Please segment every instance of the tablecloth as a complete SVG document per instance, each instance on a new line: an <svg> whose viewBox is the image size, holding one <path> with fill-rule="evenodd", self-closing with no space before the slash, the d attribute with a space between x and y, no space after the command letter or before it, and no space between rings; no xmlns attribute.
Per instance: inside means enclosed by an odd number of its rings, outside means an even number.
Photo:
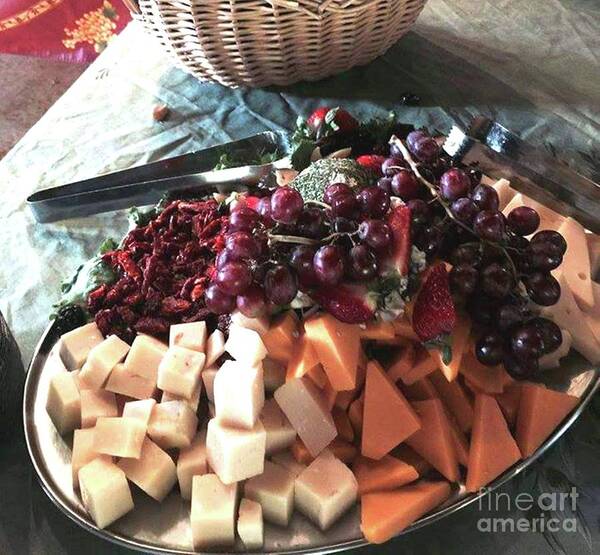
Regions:
<svg viewBox="0 0 600 555"><path fill-rule="evenodd" d="M94 252L106 236L119 237L128 228L124 211L45 225L35 224L24 199L34 190L148 162L268 129L290 129L298 113L307 113L320 104L343 105L361 118L385 114L390 108L407 121L448 131L453 119L464 122L477 113L492 116L534 143L546 145L587 172L586 162L598 160L600 119L600 7L596 0L431 0L413 30L378 61L322 81L266 90L227 89L219 85L198 82L174 66L135 22L129 26L0 163L0 306L19 343L24 361L28 362L59 293L59 283ZM574 427L538 465L503 489L513 497L520 492L567 491L574 485L579 493L576 508L579 529L574 532L479 532L477 523L491 511L475 505L432 526L380 547L365 548L365 553L474 553L591 553L600 551L600 404L597 399ZM0 447L0 553L126 553L84 532L60 514L39 488L21 442L16 437L12 444ZM534 509L525 514L513 506L492 511L494 517L536 517ZM161 102L171 107L171 117L161 124L152 118L153 107ZM399 100L405 91L421 96L419 107L400 106Z"/></svg>

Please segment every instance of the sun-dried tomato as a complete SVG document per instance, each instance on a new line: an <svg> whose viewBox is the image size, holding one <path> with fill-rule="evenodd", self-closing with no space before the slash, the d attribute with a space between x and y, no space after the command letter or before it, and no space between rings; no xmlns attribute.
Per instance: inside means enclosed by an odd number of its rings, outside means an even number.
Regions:
<svg viewBox="0 0 600 555"><path fill-rule="evenodd" d="M171 316L187 312L191 306L191 302L184 299L180 299L170 296L163 299L161 305L161 311L162 315L167 316Z"/></svg>
<svg viewBox="0 0 600 555"><path fill-rule="evenodd" d="M137 321L134 328L137 332L155 336L163 336L167 334L169 329L169 322L165 318L144 316Z"/></svg>
<svg viewBox="0 0 600 555"><path fill-rule="evenodd" d="M97 312L101 307L109 288L109 284L102 284L94 290L88 295L87 303L87 307L90 312L93 313Z"/></svg>

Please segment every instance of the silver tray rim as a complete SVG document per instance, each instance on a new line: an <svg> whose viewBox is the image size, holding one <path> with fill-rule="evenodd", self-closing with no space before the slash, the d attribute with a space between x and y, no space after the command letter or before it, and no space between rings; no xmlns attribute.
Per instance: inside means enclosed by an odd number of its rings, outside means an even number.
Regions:
<svg viewBox="0 0 600 555"><path fill-rule="evenodd" d="M42 468L41 453L35 449L34 420L29 417L35 396L37 380L51 349L56 342L53 331L54 321L46 328L36 346L30 363L27 370L23 400L23 413L24 433L28 452L38 480L44 492L58 509L72 521L87 531L102 539L114 544L137 551L159 555L169 554L184 555L220 555L227 551L204 552L176 549L141 542L106 529L100 529L89 520L84 518L61 500ZM470 495L423 517L401 532L396 538L434 523L462 509L503 485L522 472L550 449L581 415L594 395L600 388L600 368L591 368L594 372L594 376L588 385L577 406L573 411L538 449L534 454L511 467L486 487L484 492L478 492ZM272 555L330 554L371 545L363 537L338 543L307 548L264 552Z"/></svg>

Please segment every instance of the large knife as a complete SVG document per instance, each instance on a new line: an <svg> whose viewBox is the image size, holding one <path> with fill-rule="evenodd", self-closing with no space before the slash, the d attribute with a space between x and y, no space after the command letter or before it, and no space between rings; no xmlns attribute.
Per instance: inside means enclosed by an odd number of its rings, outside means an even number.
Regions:
<svg viewBox="0 0 600 555"><path fill-rule="evenodd" d="M578 173L543 151L527 143L498 123L485 117L476 117L466 131L456 125L453 126L443 146L444 150L454 158L466 164L477 163L484 174L494 178L505 178L510 180L512 187L564 215L573 217L590 230L600 234L600 185Z"/></svg>

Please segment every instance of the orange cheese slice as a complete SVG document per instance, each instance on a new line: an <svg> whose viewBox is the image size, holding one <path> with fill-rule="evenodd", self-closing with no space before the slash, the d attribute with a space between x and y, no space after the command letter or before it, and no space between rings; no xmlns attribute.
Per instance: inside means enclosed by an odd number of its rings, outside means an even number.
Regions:
<svg viewBox="0 0 600 555"><path fill-rule="evenodd" d="M531 456L537 449L550 435L566 416L577 406L579 399L574 396L548 389L540 385L528 383L522 386L516 426L516 436L517 442L524 456Z"/></svg>
<svg viewBox="0 0 600 555"><path fill-rule="evenodd" d="M374 361L370 361L367 366L361 451L362 455L374 459L380 459L408 437L415 433L420 427L419 419L404 396L386 374L378 363Z"/></svg>
<svg viewBox="0 0 600 555"><path fill-rule="evenodd" d="M462 385L457 380L449 382L441 372L434 372L428 378L436 390L440 398L450 413L454 418L462 431L467 432L471 429L473 420L473 408L472 403Z"/></svg>
<svg viewBox="0 0 600 555"><path fill-rule="evenodd" d="M509 430L505 419L496 400L491 396L482 393L476 396L474 410L474 420L470 446L466 487L467 491L474 492L491 482L521 458L521 454L518 447Z"/></svg>
<svg viewBox="0 0 600 555"><path fill-rule="evenodd" d="M429 350L429 354L435 361L437 366L449 382L454 381L458 375L464 353L468 350L470 341L471 321L467 318L461 318L457 323L450 336L450 343L452 352L451 359L448 363L444 362L442 354L439 349L433 349Z"/></svg>
<svg viewBox="0 0 600 555"><path fill-rule="evenodd" d="M459 475L458 462L449 421L443 405L439 399L430 399L422 401L414 401L412 405L421 421L421 428L406 440L407 444L416 452L426 460L445 477L450 481L458 481Z"/></svg>
<svg viewBox="0 0 600 555"><path fill-rule="evenodd" d="M313 346L304 334L299 339L293 349L293 352L287 364L286 381L296 378L301 378L319 364L319 360Z"/></svg>
<svg viewBox="0 0 600 555"><path fill-rule="evenodd" d="M361 496L361 529L366 539L371 543L380 544L385 542L401 532L415 521L445 501L451 493L451 487L449 483L444 481L433 482L423 481L402 487L398 490L370 493Z"/></svg>
<svg viewBox="0 0 600 555"><path fill-rule="evenodd" d="M269 357L283 364L287 364L291 357L298 342L299 335L298 322L297 317L293 311L288 311L277 319L268 330L261 338L267 350Z"/></svg>
<svg viewBox="0 0 600 555"><path fill-rule="evenodd" d="M360 346L360 326L342 323L329 314L322 314L304 322L307 336L314 348L332 387L337 391L351 390L355 388Z"/></svg>

